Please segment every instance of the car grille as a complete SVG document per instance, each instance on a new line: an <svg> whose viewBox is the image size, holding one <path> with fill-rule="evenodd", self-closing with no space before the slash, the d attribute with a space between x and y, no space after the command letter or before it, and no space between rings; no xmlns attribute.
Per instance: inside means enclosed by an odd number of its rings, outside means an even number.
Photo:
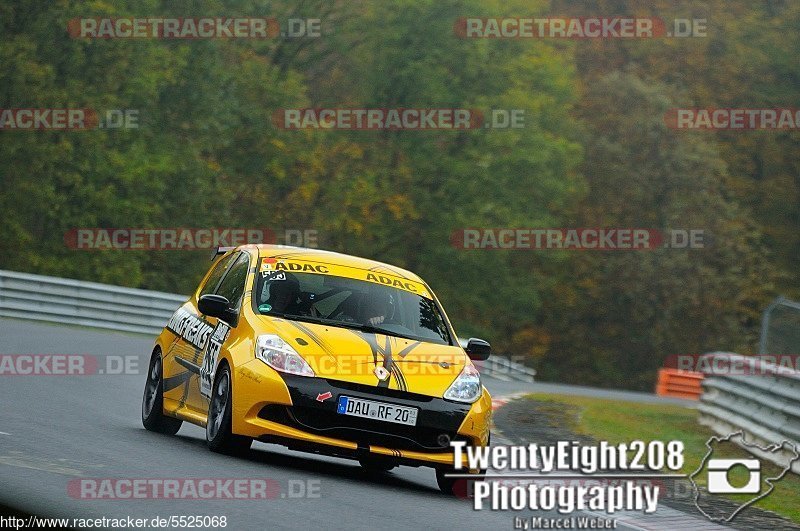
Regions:
<svg viewBox="0 0 800 531"><path fill-rule="evenodd" d="M344 415L319 409L297 406L267 405L259 413L260 418L324 436L355 442L360 446L376 445L395 449L430 452L451 452L450 440L467 440L456 433L441 429L417 426L409 426Z"/></svg>

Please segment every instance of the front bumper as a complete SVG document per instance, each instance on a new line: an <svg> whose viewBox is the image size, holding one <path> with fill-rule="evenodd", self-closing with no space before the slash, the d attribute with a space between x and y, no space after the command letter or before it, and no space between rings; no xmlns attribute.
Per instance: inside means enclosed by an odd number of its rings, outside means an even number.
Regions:
<svg viewBox="0 0 800 531"><path fill-rule="evenodd" d="M232 429L234 433L300 450L351 458L375 458L413 466L453 466L453 455L450 440L463 440L472 446L484 446L488 443L491 414L491 399L487 391L475 404L463 404L429 396L324 378L311 378L278 373L258 360L240 366L234 373ZM343 415L336 412L339 395L386 402L420 408L416 427Z"/></svg>

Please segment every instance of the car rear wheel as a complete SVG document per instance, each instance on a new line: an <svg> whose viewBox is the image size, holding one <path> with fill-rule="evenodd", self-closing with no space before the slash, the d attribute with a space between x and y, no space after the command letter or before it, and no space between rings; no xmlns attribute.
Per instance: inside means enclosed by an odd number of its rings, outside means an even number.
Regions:
<svg viewBox="0 0 800 531"><path fill-rule="evenodd" d="M155 350L151 357L142 403L142 421L144 426L147 430L159 433L173 435L178 432L182 424L180 419L175 418L164 415L163 410L163 370L160 350Z"/></svg>
<svg viewBox="0 0 800 531"><path fill-rule="evenodd" d="M212 451L231 455L240 454L247 451L253 442L251 438L236 435L231 432L231 411L232 383L229 366L223 363L218 370L212 392L209 408L206 430L207 445Z"/></svg>

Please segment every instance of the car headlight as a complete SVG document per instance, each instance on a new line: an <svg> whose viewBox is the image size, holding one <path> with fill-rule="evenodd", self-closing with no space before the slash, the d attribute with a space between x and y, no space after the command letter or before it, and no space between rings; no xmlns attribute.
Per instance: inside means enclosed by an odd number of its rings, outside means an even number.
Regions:
<svg viewBox="0 0 800 531"><path fill-rule="evenodd" d="M277 335L270 334L258 336L256 343L255 356L268 365L278 371L303 376L307 376L311 377L315 376L314 372L305 360L286 342Z"/></svg>
<svg viewBox="0 0 800 531"><path fill-rule="evenodd" d="M468 363L453 383L444 394L444 398L450 400L468 403L473 403L482 395L482 387L479 372L472 363Z"/></svg>

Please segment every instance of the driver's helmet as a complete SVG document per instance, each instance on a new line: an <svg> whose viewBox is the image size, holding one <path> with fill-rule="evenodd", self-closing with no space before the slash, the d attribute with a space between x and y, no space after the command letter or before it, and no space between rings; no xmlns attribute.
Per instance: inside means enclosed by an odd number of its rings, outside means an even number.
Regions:
<svg viewBox="0 0 800 531"><path fill-rule="evenodd" d="M300 283L293 274L285 272L279 272L271 274L271 278L267 278L265 284L265 288L262 293L266 292L268 296L265 303L271 306L272 311L279 312L283 312L296 303L300 293Z"/></svg>

